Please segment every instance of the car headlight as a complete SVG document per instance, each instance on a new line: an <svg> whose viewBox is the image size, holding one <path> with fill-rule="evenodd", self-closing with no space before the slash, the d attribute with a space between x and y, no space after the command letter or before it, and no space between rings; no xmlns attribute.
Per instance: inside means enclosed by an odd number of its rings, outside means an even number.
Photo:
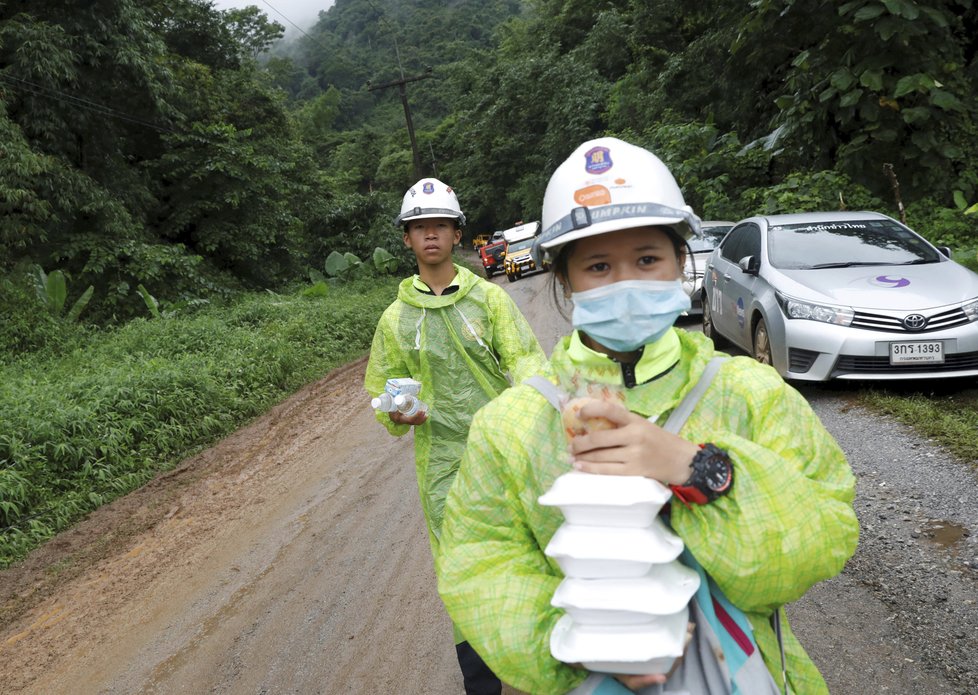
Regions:
<svg viewBox="0 0 978 695"><path fill-rule="evenodd" d="M787 317L791 319L797 319L810 320L844 326L850 326L854 317L854 311L850 308L802 301L779 294L778 298L782 308Z"/></svg>
<svg viewBox="0 0 978 695"><path fill-rule="evenodd" d="M971 322L978 321L978 299L977 299L962 306L962 310Z"/></svg>

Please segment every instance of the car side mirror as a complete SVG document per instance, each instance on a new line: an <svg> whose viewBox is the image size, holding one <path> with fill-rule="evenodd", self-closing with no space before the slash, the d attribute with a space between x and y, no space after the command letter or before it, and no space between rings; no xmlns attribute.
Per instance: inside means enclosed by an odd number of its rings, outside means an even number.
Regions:
<svg viewBox="0 0 978 695"><path fill-rule="evenodd" d="M738 264L744 273L751 275L757 275L759 272L759 261L756 256L746 256L740 260Z"/></svg>
<svg viewBox="0 0 978 695"><path fill-rule="evenodd" d="M938 246L937 248L939 252L946 256L947 258L951 258L952 252L949 246Z"/></svg>

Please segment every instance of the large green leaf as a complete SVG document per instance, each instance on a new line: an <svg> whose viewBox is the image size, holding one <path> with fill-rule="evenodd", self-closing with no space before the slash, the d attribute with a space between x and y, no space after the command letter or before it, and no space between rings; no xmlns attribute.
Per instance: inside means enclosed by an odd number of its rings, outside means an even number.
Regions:
<svg viewBox="0 0 978 695"><path fill-rule="evenodd" d="M79 317L90 301L94 293L94 286L90 285L86 290L73 304L66 315L66 319L72 322L77 321Z"/></svg>
<svg viewBox="0 0 978 695"><path fill-rule="evenodd" d="M841 92L843 92L849 89L855 81L855 78L848 68L841 68L833 73L830 80L830 84L835 88Z"/></svg>
<svg viewBox="0 0 978 695"><path fill-rule="evenodd" d="M874 69L870 69L864 71L860 76L860 84L874 91L879 92L883 90L882 70Z"/></svg>
<svg viewBox="0 0 978 695"><path fill-rule="evenodd" d="M906 75L898 80L893 97L898 98L916 91L923 91L928 90L934 87L934 80L928 75L920 73L910 75Z"/></svg>
<svg viewBox="0 0 978 695"><path fill-rule="evenodd" d="M149 292L141 282L137 287L137 291L143 300L152 317L157 318L161 318L162 316L157 299L151 294Z"/></svg>
<svg viewBox="0 0 978 695"><path fill-rule="evenodd" d="M47 275L45 286L45 290L48 307L57 314L60 314L64 307L67 296L67 285L64 273L60 270L55 270Z"/></svg>
<svg viewBox="0 0 978 695"><path fill-rule="evenodd" d="M901 111L902 117L905 123L913 125L922 123L928 120L931 116L931 109L924 107L908 107Z"/></svg>
<svg viewBox="0 0 978 695"><path fill-rule="evenodd" d="M840 101L840 106L845 108L853 106L858 103L863 93L863 89L855 89L843 95Z"/></svg>
<svg viewBox="0 0 978 695"><path fill-rule="evenodd" d="M392 273L396 271L398 263L397 259L389 252L385 249L381 247L375 247L373 254L373 262L378 271L388 273Z"/></svg>
<svg viewBox="0 0 978 695"><path fill-rule="evenodd" d="M913 3L906 0L881 0L889 12L895 15L898 15L912 21L918 18L921 10Z"/></svg>
<svg viewBox="0 0 978 695"><path fill-rule="evenodd" d="M877 18L887 10L883 5L872 4L861 8L854 15L854 20L858 22L872 20Z"/></svg>
<svg viewBox="0 0 978 695"><path fill-rule="evenodd" d="M945 110L961 110L962 106L961 102L956 96L945 90L937 89L931 89L931 102L936 106Z"/></svg>
<svg viewBox="0 0 978 695"><path fill-rule="evenodd" d="M334 250L328 256L325 262L325 269L327 274L331 277L338 277L349 268L349 263L342 253Z"/></svg>
<svg viewBox="0 0 978 695"><path fill-rule="evenodd" d="M875 25L875 31L883 41L890 41L895 35L905 33L909 26L907 22L897 17L891 16L887 16L878 21Z"/></svg>

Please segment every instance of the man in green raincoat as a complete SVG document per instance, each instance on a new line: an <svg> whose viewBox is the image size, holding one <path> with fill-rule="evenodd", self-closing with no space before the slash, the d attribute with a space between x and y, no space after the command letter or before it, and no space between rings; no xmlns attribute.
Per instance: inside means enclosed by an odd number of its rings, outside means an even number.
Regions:
<svg viewBox="0 0 978 695"><path fill-rule="evenodd" d="M505 291L452 262L452 249L460 243L464 217L453 189L436 179L424 178L407 191L396 223L404 228L404 242L416 255L419 273L401 282L397 298L384 313L376 329L364 383L371 397L382 393L388 378L412 378L422 383L420 398L430 409L412 414L377 412L377 418L394 436L402 436L415 426L415 459L419 492L433 554L437 556L445 498L458 470L473 414L511 385L506 373L517 383L539 372L547 360L531 328ZM495 695L501 692L501 683L456 630L457 651L467 693L471 695Z"/></svg>

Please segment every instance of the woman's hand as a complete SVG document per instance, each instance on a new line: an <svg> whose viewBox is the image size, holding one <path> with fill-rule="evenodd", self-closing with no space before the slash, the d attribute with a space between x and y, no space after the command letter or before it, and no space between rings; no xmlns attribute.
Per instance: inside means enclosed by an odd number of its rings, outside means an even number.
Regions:
<svg viewBox="0 0 978 695"><path fill-rule="evenodd" d="M635 475L653 478L666 485L686 483L691 474L690 463L699 449L697 445L667 431L616 403L594 400L587 403L580 411L581 418L604 418L613 423L616 427L571 437L569 447L574 468L583 472L616 475Z"/></svg>
<svg viewBox="0 0 978 695"><path fill-rule="evenodd" d="M423 424L428 418L428 412L420 411L409 417L398 411L389 412L389 416L392 422L396 424L405 424L415 426Z"/></svg>

